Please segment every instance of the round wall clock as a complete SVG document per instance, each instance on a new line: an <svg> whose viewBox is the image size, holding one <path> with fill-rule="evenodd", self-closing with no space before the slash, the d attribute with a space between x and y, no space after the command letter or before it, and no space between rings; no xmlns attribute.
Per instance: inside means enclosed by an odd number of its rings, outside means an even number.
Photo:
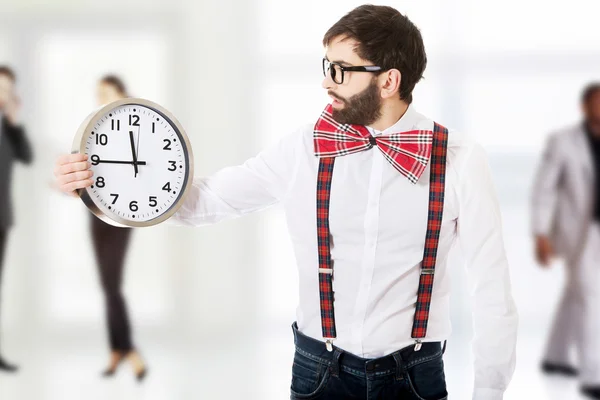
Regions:
<svg viewBox="0 0 600 400"><path fill-rule="evenodd" d="M188 138L181 124L164 108L150 101L138 98L125 98L103 106L89 115L79 128L73 143L72 152L87 154L93 173L93 186L78 190L80 197L88 208L98 217L111 225L123 227L143 227L155 225L166 220L174 214L181 205L193 179L193 154Z"/></svg>

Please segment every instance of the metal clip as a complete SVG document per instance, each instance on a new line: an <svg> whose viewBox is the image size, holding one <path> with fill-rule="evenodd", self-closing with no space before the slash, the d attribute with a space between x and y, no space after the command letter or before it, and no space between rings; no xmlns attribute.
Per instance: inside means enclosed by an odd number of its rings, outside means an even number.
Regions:
<svg viewBox="0 0 600 400"><path fill-rule="evenodd" d="M434 269L421 269L421 275L433 275L435 271Z"/></svg>
<svg viewBox="0 0 600 400"><path fill-rule="evenodd" d="M418 340L418 339L414 342L416 343L414 349L415 352L420 350L422 346L422 344L421 340Z"/></svg>
<svg viewBox="0 0 600 400"><path fill-rule="evenodd" d="M332 339L327 339L326 342L326 347L329 352L332 352L333 350Z"/></svg>
<svg viewBox="0 0 600 400"><path fill-rule="evenodd" d="M319 268L319 273L328 274L332 275L333 273L333 269L329 268Z"/></svg>

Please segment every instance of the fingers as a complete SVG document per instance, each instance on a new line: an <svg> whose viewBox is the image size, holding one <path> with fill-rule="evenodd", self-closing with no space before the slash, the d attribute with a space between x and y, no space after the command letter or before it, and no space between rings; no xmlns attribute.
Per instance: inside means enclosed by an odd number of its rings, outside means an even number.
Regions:
<svg viewBox="0 0 600 400"><path fill-rule="evenodd" d="M57 165L58 166L75 162L87 161L88 157L86 154L74 153L76 154L69 154L61 155L57 160L56 166Z"/></svg>
<svg viewBox="0 0 600 400"><path fill-rule="evenodd" d="M59 178L64 175L83 171L87 171L92 165L87 161L79 161L61 165L58 165L55 167L54 174L57 178Z"/></svg>
<svg viewBox="0 0 600 400"><path fill-rule="evenodd" d="M68 154L58 158L54 171L58 188L63 192L73 196L77 196L76 190L91 186L94 183L92 178L93 174L89 169L91 165L87 160L87 155L83 154Z"/></svg>
<svg viewBox="0 0 600 400"><path fill-rule="evenodd" d="M55 177L60 178L61 176L69 174L75 172L84 171L90 168L91 166L87 160L88 156L84 154L67 154L59 157L55 165L54 172Z"/></svg>
<svg viewBox="0 0 600 400"><path fill-rule="evenodd" d="M57 181L60 186L75 182L86 180L90 179L93 175L93 172L89 170L82 170L84 171L71 172L73 173L58 175L57 177Z"/></svg>
<svg viewBox="0 0 600 400"><path fill-rule="evenodd" d="M72 196L77 197L78 197L78 195L76 191L78 189L82 189L90 186L94 183L93 179L84 179L86 180L81 180L70 182L65 184L59 185L59 189L63 192Z"/></svg>

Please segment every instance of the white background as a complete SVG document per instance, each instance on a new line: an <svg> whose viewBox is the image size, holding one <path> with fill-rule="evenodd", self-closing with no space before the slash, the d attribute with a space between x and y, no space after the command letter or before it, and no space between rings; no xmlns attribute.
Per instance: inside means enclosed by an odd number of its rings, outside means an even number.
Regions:
<svg viewBox="0 0 600 400"><path fill-rule="evenodd" d="M134 232L127 262L125 290L134 328L134 340L151 367L148 381L138 387L125 367L113 382L103 382L98 375L108 357L102 298L90 243L87 212L81 204L50 189L55 155L69 151L77 127L94 106L94 85L105 72L122 75L133 95L156 101L174 113L186 128L195 150L197 174L204 175L246 159L296 126L315 120L327 100L321 85L322 34L358 1L231 0L198 2L186 1L56 1L51 4L2 0L0 16L0 61L12 64L19 74L19 90L24 103L23 116L37 157L34 166L15 170L14 193L17 223L11 234L2 285L1 352L24 367L17 377L0 375L0 399L163 399L229 398L287 399L293 350L290 326L297 301L296 272L280 209L209 227L195 229L161 226ZM488 148L503 213L506 242L517 303L521 317L518 368L505 399L578 399L575 381L547 379L538 373L538 363L563 277L560 265L545 272L533 263L528 225L528 198L534 168L549 130L579 121L579 94L584 84L598 77L600 31L596 29L599 6L591 0L543 1L408 0L388 3L408 15L422 31L430 63L414 95L416 108L441 123L473 135ZM469 304L460 254L453 255L453 326L446 359L448 384L452 399L468 399L472 381L469 341L471 336Z"/></svg>

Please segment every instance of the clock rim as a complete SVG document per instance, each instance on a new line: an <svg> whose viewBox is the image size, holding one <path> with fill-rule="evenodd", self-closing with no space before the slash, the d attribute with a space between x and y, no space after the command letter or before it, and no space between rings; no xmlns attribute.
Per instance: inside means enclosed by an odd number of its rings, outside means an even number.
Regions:
<svg viewBox="0 0 600 400"><path fill-rule="evenodd" d="M151 109L160 114L177 129L184 143L188 161L188 173L184 187L175 203L164 213L157 217L147 221L133 221L114 215L109 216L95 204L88 192L89 187L75 191L86 206L93 214L104 222L114 226L126 228L139 227L149 227L162 223L174 215L183 204L193 182L194 172L194 159L190 141L181 123L167 110L158 104L144 98L127 97L129 98L120 99L101 106L87 116L85 120L80 125L73 141L71 152L73 154L85 154L85 139L89 133L101 117L111 110L124 105L139 105Z"/></svg>

